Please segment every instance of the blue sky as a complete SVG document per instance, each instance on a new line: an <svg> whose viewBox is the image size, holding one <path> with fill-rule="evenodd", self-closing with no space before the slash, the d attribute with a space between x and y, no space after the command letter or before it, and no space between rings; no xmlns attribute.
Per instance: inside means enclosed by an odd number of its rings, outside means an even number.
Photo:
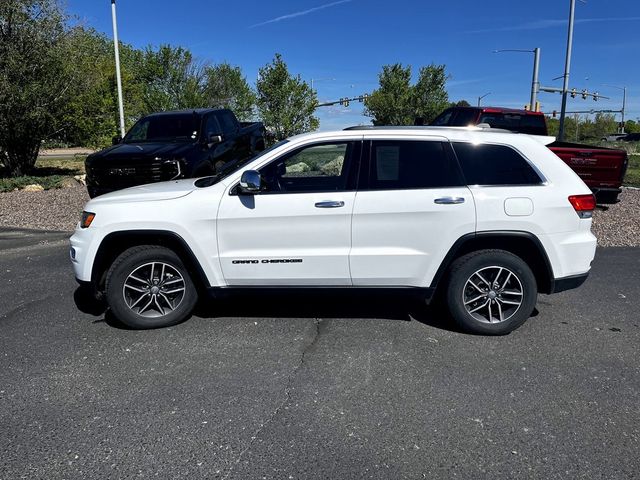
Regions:
<svg viewBox="0 0 640 480"><path fill-rule="evenodd" d="M415 76L420 66L432 63L444 63L450 75L448 90L451 100L465 99L475 105L478 96L491 92L482 104L520 108L529 101L533 55L526 53L491 53L497 49L541 49L540 81L543 85L561 87L561 80L552 80L563 74L569 0L491 0L421 1L345 0L213 1L207 0L155 1L117 0L119 33L121 40L139 47L166 43L189 47L199 59L214 63L225 61L240 66L250 82L254 83L259 67L270 61L276 52L281 53L291 72L309 81L313 79L321 101L370 92L377 87L377 76L383 65L398 62L413 65ZM599 101L569 98L568 110L621 109L622 91L602 85L627 86L627 119L637 119L640 115L640 3L636 0L589 0L577 3L570 87L600 92L612 99ZM111 35L110 0L67 0L69 11L87 25ZM370 122L362 113L362 104L353 103L348 107L325 107L318 110L323 130ZM561 95L541 93L542 111L559 110Z"/></svg>

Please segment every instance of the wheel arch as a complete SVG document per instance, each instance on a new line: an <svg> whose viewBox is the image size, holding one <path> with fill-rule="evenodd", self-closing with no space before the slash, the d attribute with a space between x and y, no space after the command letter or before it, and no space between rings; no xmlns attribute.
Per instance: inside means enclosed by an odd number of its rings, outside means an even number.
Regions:
<svg viewBox="0 0 640 480"><path fill-rule="evenodd" d="M97 291L101 291L104 287L107 272L112 263L121 253L130 248L141 245L154 245L166 247L174 251L180 258L185 265L194 283L199 290L210 287L210 284L202 268L195 255L185 240L179 235L174 232L159 230L132 230L126 231L112 232L103 239L97 252L92 266L91 283Z"/></svg>
<svg viewBox="0 0 640 480"><path fill-rule="evenodd" d="M519 231L485 231L467 234L459 238L449 250L432 280L431 287L435 290L445 277L453 261L465 254L484 249L499 249L507 251L523 259L530 267L536 279L539 293L551 293L554 289L554 276L550 261L542 244L538 238L529 232Z"/></svg>

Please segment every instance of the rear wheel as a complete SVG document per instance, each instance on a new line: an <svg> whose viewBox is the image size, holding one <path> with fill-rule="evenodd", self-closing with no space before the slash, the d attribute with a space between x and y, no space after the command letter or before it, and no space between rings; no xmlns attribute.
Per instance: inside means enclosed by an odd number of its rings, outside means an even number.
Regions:
<svg viewBox="0 0 640 480"><path fill-rule="evenodd" d="M535 277L526 263L519 257L503 250L482 250L459 257L451 266L447 292L447 305L452 316L458 325L465 330L474 333L494 335L506 334L521 326L529 317L534 309L537 298L537 287Z"/></svg>
<svg viewBox="0 0 640 480"><path fill-rule="evenodd" d="M596 202L600 204L614 204L619 202L618 195L619 197L619 192L613 191L601 191L596 194Z"/></svg>
<svg viewBox="0 0 640 480"><path fill-rule="evenodd" d="M164 327L176 324L186 319L193 309L197 300L197 291L184 264L175 252L167 248L156 246L137 246L127 250L118 257L108 272L106 280L106 300L113 314L127 326L138 329Z"/></svg>

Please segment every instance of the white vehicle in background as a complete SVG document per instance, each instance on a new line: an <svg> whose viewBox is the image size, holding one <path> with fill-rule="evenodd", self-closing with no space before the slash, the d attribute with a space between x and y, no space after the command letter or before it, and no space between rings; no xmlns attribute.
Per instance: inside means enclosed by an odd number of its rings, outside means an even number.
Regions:
<svg viewBox="0 0 640 480"><path fill-rule="evenodd" d="M355 127L347 130L296 136L217 176L140 186L108 194L90 201L71 241L71 256L77 280L104 294L112 313L133 328L151 328L176 324L189 316L199 296L221 290L283 288L411 289L429 302L439 291L456 323L470 332L504 335L524 323L534 309L538 293L553 293L580 286L588 276L597 243L590 230L595 201L591 191L565 163L544 146L555 139L510 133L475 127Z"/></svg>

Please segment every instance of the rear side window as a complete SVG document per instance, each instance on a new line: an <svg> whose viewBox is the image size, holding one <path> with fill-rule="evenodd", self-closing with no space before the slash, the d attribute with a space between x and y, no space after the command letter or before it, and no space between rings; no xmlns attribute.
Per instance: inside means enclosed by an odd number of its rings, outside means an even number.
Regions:
<svg viewBox="0 0 640 480"><path fill-rule="evenodd" d="M542 183L541 178L524 158L515 150L507 146L482 144L478 145L456 142L453 145L468 185L537 185Z"/></svg>
<svg viewBox="0 0 640 480"><path fill-rule="evenodd" d="M460 186L464 183L455 161L450 160L442 142L432 141L414 141L390 140L388 141L372 141L371 148L371 158L369 172L369 188L376 190L417 189L434 188L452 186Z"/></svg>
<svg viewBox="0 0 640 480"><path fill-rule="evenodd" d="M499 128L522 133L538 135L546 135L546 126L543 114L542 115L511 113L491 112L484 112L480 117L478 123L486 123L495 128Z"/></svg>

